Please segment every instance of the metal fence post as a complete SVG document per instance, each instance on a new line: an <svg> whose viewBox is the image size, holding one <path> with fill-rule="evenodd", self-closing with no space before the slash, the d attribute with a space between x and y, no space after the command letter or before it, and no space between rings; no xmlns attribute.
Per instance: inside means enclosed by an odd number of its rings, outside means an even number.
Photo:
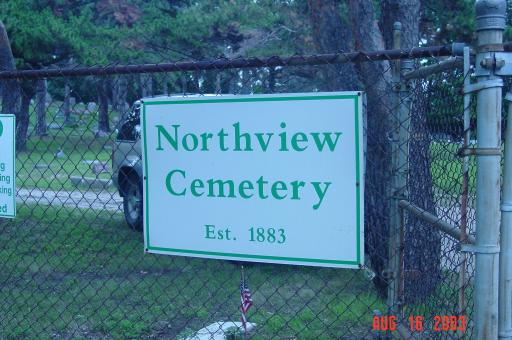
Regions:
<svg viewBox="0 0 512 340"><path fill-rule="evenodd" d="M467 243L468 237L467 233L468 215L469 174L469 156L465 156L463 159L462 180L461 207L461 215L460 228L461 234L459 241L463 244ZM466 305L466 280L467 254L463 252L460 255L459 284L459 315L463 315L465 313ZM471 94L469 93L464 95L464 105L463 126L464 130L463 137L463 147L468 148L471 137L471 126L470 122L471 104ZM470 86L470 80L471 65L470 56L470 49L467 45L463 50L464 56L464 64L463 68L464 80L464 86Z"/></svg>
<svg viewBox="0 0 512 340"><path fill-rule="evenodd" d="M502 50L503 31L505 27L506 11L506 0L478 0L475 5L476 13L476 28L478 35L478 48L476 62L476 74L478 81L476 85L468 87L466 92L477 91L477 134L478 148L474 150L477 158L476 237L476 245L467 249L474 252L476 257L475 278L475 313L474 311L475 339L496 339L498 335L498 286L499 252L500 204L500 180L501 136L502 80L494 74L496 67L495 52Z"/></svg>
<svg viewBox="0 0 512 340"><path fill-rule="evenodd" d="M505 140L505 145L503 181L501 213L500 252L499 294L499 339L512 339L512 91L505 96L508 104L507 125Z"/></svg>
<svg viewBox="0 0 512 340"><path fill-rule="evenodd" d="M503 182L502 191L501 215L500 246L501 250L500 255L499 290L499 339L512 339L512 92L510 89L505 98L508 107L507 118L507 126L505 134Z"/></svg>

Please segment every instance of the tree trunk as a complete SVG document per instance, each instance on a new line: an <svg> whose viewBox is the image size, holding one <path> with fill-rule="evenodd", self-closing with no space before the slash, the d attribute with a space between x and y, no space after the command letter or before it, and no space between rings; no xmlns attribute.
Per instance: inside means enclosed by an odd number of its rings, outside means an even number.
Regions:
<svg viewBox="0 0 512 340"><path fill-rule="evenodd" d="M26 86L22 86L21 97L21 106L18 114L16 118L17 119L16 124L17 124L16 133L16 150L22 151L26 150L27 138L29 122L29 116L30 102L34 94L33 89L30 89L30 84L27 84L29 82L25 82Z"/></svg>
<svg viewBox="0 0 512 340"><path fill-rule="evenodd" d="M65 79L64 94L63 110L64 116L64 123L67 124L70 122L70 115L71 111L70 102L70 92L71 94L70 88L69 79Z"/></svg>
<svg viewBox="0 0 512 340"><path fill-rule="evenodd" d="M36 136L43 136L47 135L46 114L46 106L47 84L47 79L38 79L36 85L36 114L37 118L36 129Z"/></svg>
<svg viewBox="0 0 512 340"><path fill-rule="evenodd" d="M18 80L3 80L0 82L2 97L2 107L1 114L14 114L18 117L19 113L21 99L20 86ZM5 27L0 20L0 70L10 71L15 70L15 64L8 36ZM23 119L18 118L17 127L17 135L19 130L27 129L28 127L22 124L29 124ZM22 123L19 122L21 119Z"/></svg>
<svg viewBox="0 0 512 340"><path fill-rule="evenodd" d="M239 86L239 70L235 69L230 72L230 73L228 89L228 93L231 94L238 94L240 93Z"/></svg>
<svg viewBox="0 0 512 340"><path fill-rule="evenodd" d="M313 30L313 37L318 53L334 53L345 52L353 50L353 38L349 23L343 21L339 13L339 2L335 0L308 0L308 4L311 22ZM353 90L360 88L360 84L354 64L349 63L322 66L323 89L328 91Z"/></svg>
<svg viewBox="0 0 512 340"><path fill-rule="evenodd" d="M140 78L141 94L142 97L149 97L153 95L153 84L152 79L153 81L151 74L140 74Z"/></svg>
<svg viewBox="0 0 512 340"><path fill-rule="evenodd" d="M250 94L252 90L251 77L251 70L246 69L242 69L241 72L241 85L240 94Z"/></svg>
<svg viewBox="0 0 512 340"><path fill-rule="evenodd" d="M98 101L99 105L98 118L98 131L97 135L102 136L107 135L110 131L109 118L108 95L108 81L105 77L99 80L98 89Z"/></svg>
<svg viewBox="0 0 512 340"><path fill-rule="evenodd" d="M405 294L408 302L413 302L429 295L436 287L439 281L441 248L439 232L423 221L412 216L408 217L405 233L404 268L406 272L412 274L405 277ZM435 215L436 211L433 195L432 180L430 169L430 139L427 127L428 99L414 98L414 109L411 115L410 130L411 139L409 145L409 172L408 185L409 201ZM384 0L382 4L381 28L384 33L387 48L392 48L392 29L394 22L398 21L402 24L401 47L406 48L418 47L419 40L420 0Z"/></svg>
<svg viewBox="0 0 512 340"><path fill-rule="evenodd" d="M188 89L187 86L187 74L183 74L180 76L181 88L182 92L184 95L187 94Z"/></svg>
<svg viewBox="0 0 512 340"><path fill-rule="evenodd" d="M365 238L367 250L371 260L371 265L378 275L373 279L383 296L386 292L387 281L382 277L382 271L386 268L388 259L388 243L390 216L389 204L390 200L390 175L391 153L388 132L390 131L389 116L392 105L389 94L392 90L391 84L390 66L388 61L366 62L356 64L367 95L367 136L365 194L365 223L366 227ZM373 0L350 0L350 14L354 33L356 50L373 51L384 49L384 42L382 34L377 24Z"/></svg>
<svg viewBox="0 0 512 340"><path fill-rule="evenodd" d="M382 3L381 13L382 13L380 24L385 41L385 45L386 49L393 49L393 37L392 28L395 22L399 21L402 25L402 31L401 42L402 48L410 48L418 46L419 38L419 32L420 10L421 5L420 0L383 0Z"/></svg>
<svg viewBox="0 0 512 340"><path fill-rule="evenodd" d="M162 93L167 96L169 95L168 82L168 80L165 73L162 78Z"/></svg>
<svg viewBox="0 0 512 340"><path fill-rule="evenodd" d="M222 73L218 72L215 75L215 92L216 94L220 94L222 93L222 89L221 74Z"/></svg>
<svg viewBox="0 0 512 340"><path fill-rule="evenodd" d="M269 93L273 93L275 92L276 76L277 72L275 68L270 66L269 71L267 85L267 90Z"/></svg>
<svg viewBox="0 0 512 340"><path fill-rule="evenodd" d="M126 76L120 75L114 79L114 83L112 96L112 105L114 110L123 115L129 108L129 104L127 103L128 91L128 82Z"/></svg>

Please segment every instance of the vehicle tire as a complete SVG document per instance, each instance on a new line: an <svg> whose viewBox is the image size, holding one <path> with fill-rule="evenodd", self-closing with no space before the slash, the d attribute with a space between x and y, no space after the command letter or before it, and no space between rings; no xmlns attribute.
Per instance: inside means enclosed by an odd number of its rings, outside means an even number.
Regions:
<svg viewBox="0 0 512 340"><path fill-rule="evenodd" d="M137 231L142 231L143 227L143 196L142 183L138 176L132 175L127 178L124 184L123 193L124 193L123 200L123 208L126 221L130 228Z"/></svg>

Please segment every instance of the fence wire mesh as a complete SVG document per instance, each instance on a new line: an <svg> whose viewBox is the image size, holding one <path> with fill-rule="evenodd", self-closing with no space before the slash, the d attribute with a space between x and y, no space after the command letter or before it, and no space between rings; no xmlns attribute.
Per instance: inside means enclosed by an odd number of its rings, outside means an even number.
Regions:
<svg viewBox="0 0 512 340"><path fill-rule="evenodd" d="M470 77L470 73L465 75L461 67L432 74L427 77L412 80L411 85L412 108L410 118L410 137L408 145L408 181L407 185L408 201L432 215L449 226L464 232L460 239L449 235L407 211L405 212L404 231L404 277L405 285L404 298L404 317L415 316L423 316L423 335L427 337L441 336L438 331L443 327L442 316L465 316L467 336L472 334L473 325L471 321L473 313L473 304L474 256L469 253L461 252L461 244L468 243L468 238L474 237L475 229L475 185L476 163L474 158L461 156L461 151L474 145L475 111L473 106L468 106L469 126L464 127L464 97L462 93L465 78ZM443 335L462 336L459 331Z"/></svg>
<svg viewBox="0 0 512 340"><path fill-rule="evenodd" d="M388 313L388 285L399 279L401 288L395 301L398 321L408 328L408 316L423 316L425 323L422 335L455 338L461 334L452 331L434 332L434 315L465 315L468 321L466 335L470 336L472 327L473 257L460 252L457 241L409 213L404 212L403 243L390 250L391 201L398 199L392 189L393 178L400 172L406 172L406 188L398 193L400 197L453 225L474 233L474 161L469 159L468 190L464 190L463 159L456 154L463 145L463 97L460 93L464 78L462 70L457 68L410 81L408 87L400 93L393 78L393 59L411 54L403 51L392 54L377 52L378 58L356 52L351 60L334 56L317 61L296 55L293 60L311 60L306 64L287 63L278 58L266 59L266 63L245 64L254 67L240 68L247 60L226 60L217 69L214 62L189 64L186 70L156 67L151 72L129 69L95 68L84 73L60 70L45 74L4 72L2 113L15 113L17 117L16 195L18 215L14 220L0 220L0 336L7 338L162 338L199 339L199 330L212 324L240 320L240 276L242 266L254 301L247 318L256 326L250 338L325 339L379 338L387 332L374 330L374 316ZM119 166L127 158L140 159L139 120L134 102L140 98L163 95L175 96L333 91L359 89L366 92L365 123L365 245L367 269L355 270L247 263L145 254L140 224L142 185L140 175L135 169ZM394 278L387 275L389 258L402 255L403 274ZM417 66L440 61L431 52L417 55ZM393 170L393 152L406 154L406 162ZM394 137L397 128L405 131L408 139L397 143ZM233 338L244 337L238 324L227 332ZM404 119L397 113L403 103L411 108ZM212 336L218 325L202 331ZM345 72L351 72L350 82L343 81Z"/></svg>

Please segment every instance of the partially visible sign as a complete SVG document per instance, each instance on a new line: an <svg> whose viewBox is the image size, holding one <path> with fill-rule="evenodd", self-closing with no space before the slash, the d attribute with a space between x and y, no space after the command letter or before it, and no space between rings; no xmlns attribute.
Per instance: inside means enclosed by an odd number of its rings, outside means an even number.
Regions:
<svg viewBox="0 0 512 340"><path fill-rule="evenodd" d="M15 185L15 115L0 114L0 217L5 217L14 218L16 214L16 209L15 198L16 194Z"/></svg>
<svg viewBox="0 0 512 340"><path fill-rule="evenodd" d="M185 98L156 98L143 101L142 130L144 174L144 222L146 251L154 253L262 262L332 267L357 268L363 263L363 201L361 92L335 93L295 94Z"/></svg>

